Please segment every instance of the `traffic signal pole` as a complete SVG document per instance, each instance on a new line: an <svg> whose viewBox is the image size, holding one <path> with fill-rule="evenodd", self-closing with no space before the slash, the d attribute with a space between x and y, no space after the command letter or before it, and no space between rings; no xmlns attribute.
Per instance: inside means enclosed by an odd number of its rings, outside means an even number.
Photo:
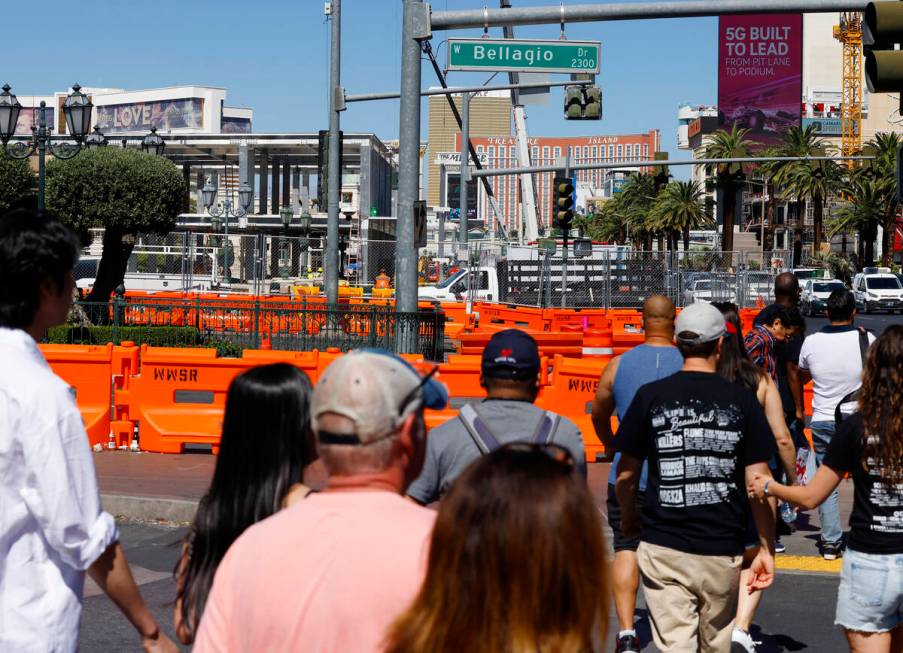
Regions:
<svg viewBox="0 0 903 653"><path fill-rule="evenodd" d="M324 282L328 306L335 306L338 301L338 282L339 266L338 255L340 192L342 180L340 162L341 153L340 124L340 108L337 104L336 89L340 88L341 15L341 0L333 0L331 6L331 18L329 120L328 150L327 223L325 261L323 261Z"/></svg>
<svg viewBox="0 0 903 653"><path fill-rule="evenodd" d="M459 181L459 208L460 212L459 223L459 241L463 249L467 249L469 236L468 231L468 194L467 183L470 177L470 169L469 160L466 154L469 150L470 144L469 138L470 104L473 93L462 93L461 128L461 153ZM468 259L468 267L470 262Z"/></svg>
<svg viewBox="0 0 903 653"><path fill-rule="evenodd" d="M560 302L561 308L566 308L566 299L568 268L568 232L570 225L566 225L561 227L562 233L563 250L562 253L562 270L561 293L561 298ZM565 163L564 176L569 179L571 175L570 161L571 159L571 146L567 145L565 153Z"/></svg>
<svg viewBox="0 0 903 653"><path fill-rule="evenodd" d="M414 202L417 198L419 181L421 42L432 38L432 31L503 26L632 20L770 13L822 13L865 10L864 0L681 0L654 2L567 5L561 4L540 7L446 11L430 12L430 7L419 0L404 0L402 33L400 78L401 96L399 114L399 177L397 239L396 311L414 311L417 306L417 250L414 238ZM515 174L545 171L541 166L518 170ZM479 170L473 176L491 176L495 171ZM660 162L636 162L641 167ZM688 162L669 162L674 166ZM575 165L574 169L589 169Z"/></svg>

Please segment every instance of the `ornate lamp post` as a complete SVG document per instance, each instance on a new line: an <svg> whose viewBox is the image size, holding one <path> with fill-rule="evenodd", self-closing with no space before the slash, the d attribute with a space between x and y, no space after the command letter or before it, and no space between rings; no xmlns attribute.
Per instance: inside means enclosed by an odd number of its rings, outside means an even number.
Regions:
<svg viewBox="0 0 903 653"><path fill-rule="evenodd" d="M157 134L156 127L152 127L149 133L142 139L141 148L144 152L154 154L159 156L163 154L165 147L165 142L163 138Z"/></svg>
<svg viewBox="0 0 903 653"><path fill-rule="evenodd" d="M310 246L309 237L312 220L310 213L305 209L300 215L298 220L299 234L300 232L299 246L302 256L301 268L307 268L308 264L307 254Z"/></svg>
<svg viewBox="0 0 903 653"><path fill-rule="evenodd" d="M14 159L27 159L37 151L39 164L38 187L38 211L43 213L45 205L45 161L47 152L59 159L70 159L77 155L83 147L102 144L97 139L105 140L97 128L89 141L86 137L91 129L91 116L93 105L88 96L81 92L78 84L73 85L71 94L67 97L63 106L63 110L69 134L75 143L58 142L54 144L52 140L52 127L48 127L46 119L46 101L40 101L38 126L32 126L32 136L30 141L17 141L10 146L9 141L14 135L18 118L22 108L15 95L10 93L11 87L5 83L0 94L0 141L5 152Z"/></svg>
<svg viewBox="0 0 903 653"><path fill-rule="evenodd" d="M211 217L211 222L214 232L219 231L220 217L224 227L223 278L227 283L230 278L228 257L230 248L228 236L229 217L240 218L246 216L252 199L253 191L247 183L242 183L239 188L239 206L233 206L231 197L227 196L219 207L214 207L218 188L209 177L207 182L202 190L202 198L207 212ZM154 136L155 130L151 130ZM147 140L152 135L148 135Z"/></svg>

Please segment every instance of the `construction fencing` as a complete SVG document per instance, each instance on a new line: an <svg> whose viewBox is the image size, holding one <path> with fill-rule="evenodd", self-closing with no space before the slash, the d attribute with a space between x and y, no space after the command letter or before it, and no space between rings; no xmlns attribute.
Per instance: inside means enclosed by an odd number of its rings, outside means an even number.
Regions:
<svg viewBox="0 0 903 653"><path fill-rule="evenodd" d="M790 268L790 251L728 252L705 250L674 251L634 251L624 247L594 245L581 257L571 246L565 259L560 242L553 251L498 241L476 240L464 245L457 242L430 240L419 250L418 275L420 285L440 285L461 269L470 268L474 273L462 279L461 298L542 307L636 308L653 293L667 295L680 307L699 300L735 302L741 308L772 300L774 276ZM180 232L159 235L139 234L130 257L124 284L127 290L225 291L252 295L285 294L293 284L323 285L323 239L267 235L219 234ZM339 279L369 291L381 270L394 280L396 261L395 240L364 240L353 238L341 241ZM99 250L95 247L78 265L76 277L94 277Z"/></svg>

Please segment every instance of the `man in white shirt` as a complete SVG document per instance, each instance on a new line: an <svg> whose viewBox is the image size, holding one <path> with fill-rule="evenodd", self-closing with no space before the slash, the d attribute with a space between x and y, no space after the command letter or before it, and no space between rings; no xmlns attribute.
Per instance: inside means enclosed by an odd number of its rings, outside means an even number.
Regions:
<svg viewBox="0 0 903 653"><path fill-rule="evenodd" d="M76 650L85 570L139 630L145 651L177 651L173 643L161 631L139 593L127 563L112 516L101 509L93 462L84 427L71 390L50 368L36 345L51 326L65 322L74 289L72 270L78 257L78 245L72 233L54 218L19 209L0 217L0 417L0 637L0 651L55 653Z"/></svg>
<svg viewBox="0 0 903 653"><path fill-rule="evenodd" d="M876 338L856 328L853 324L856 312L853 294L848 289L837 289L827 299L827 312L830 324L805 339L800 352L799 365L803 383L813 380L813 413L810 426L817 461L820 466L835 431L835 411L843 398L861 386L863 352ZM842 530L839 511L837 489L819 508L821 524L821 544L822 554L825 559L834 560L841 555Z"/></svg>

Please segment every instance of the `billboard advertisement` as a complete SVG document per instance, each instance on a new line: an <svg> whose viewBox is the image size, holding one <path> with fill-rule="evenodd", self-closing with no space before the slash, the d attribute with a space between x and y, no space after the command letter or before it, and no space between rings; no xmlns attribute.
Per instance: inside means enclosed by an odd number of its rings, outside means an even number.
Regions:
<svg viewBox="0 0 903 653"><path fill-rule="evenodd" d="M18 117L14 133L16 135L30 135L32 132L32 125L37 126L39 121L39 115L40 109L37 107L22 107ZM45 111L46 126L50 129L54 128L54 107L47 107Z"/></svg>
<svg viewBox="0 0 903 653"><path fill-rule="evenodd" d="M733 125L751 130L747 138L766 146L778 143L791 126L799 126L801 118L803 21L801 14L765 14L753 15L722 16L719 20L718 96L719 128L730 130Z"/></svg>
<svg viewBox="0 0 903 653"><path fill-rule="evenodd" d="M221 133L228 134L247 134L251 133L251 119L240 117L221 117Z"/></svg>
<svg viewBox="0 0 903 653"><path fill-rule="evenodd" d="M103 133L137 131L147 131L154 127L161 131L173 129L201 129L203 125L204 100L200 98L179 99L99 106L95 107L97 123Z"/></svg>

